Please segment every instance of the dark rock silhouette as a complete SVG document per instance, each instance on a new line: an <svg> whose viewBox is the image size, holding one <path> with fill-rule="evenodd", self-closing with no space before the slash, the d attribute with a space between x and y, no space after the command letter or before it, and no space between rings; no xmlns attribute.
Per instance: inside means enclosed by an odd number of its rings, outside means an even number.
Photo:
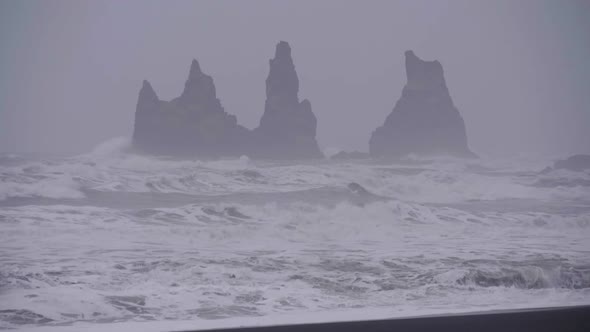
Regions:
<svg viewBox="0 0 590 332"><path fill-rule="evenodd" d="M170 101L161 101L148 81L144 81L140 91L135 116L135 126L133 136L133 146L140 151L161 155L211 157L221 157L247 155L257 158L284 159L318 158L323 157L315 140L317 121L308 100L298 101L299 82L291 56L291 47L284 41L277 44L275 58L270 61L270 72L266 82L266 92L267 98L264 111L259 127L251 131L237 124L236 117L225 112L218 98L212 78L202 72L197 61L193 60L188 78L181 96Z"/></svg>
<svg viewBox="0 0 590 332"><path fill-rule="evenodd" d="M553 169L564 169L572 171L577 171L577 172L586 170L590 170L590 155L578 154L580 155L574 155L564 160L559 160L554 163Z"/></svg>
<svg viewBox="0 0 590 332"><path fill-rule="evenodd" d="M140 91L135 116L135 126L133 136L134 147L144 152L167 155L180 155L205 157L238 156L242 154L248 149L250 142L249 130L237 124L236 117L225 112L218 98L212 78L202 72L197 61L193 60L187 81L181 96L170 101L160 101L149 82L144 81Z"/></svg>
<svg viewBox="0 0 590 332"><path fill-rule="evenodd" d="M448 155L458 157L476 157L468 148L464 121L452 101L445 82L442 65L437 61L424 61L420 59L411 51L405 51L405 60L407 81L400 98L382 126L377 128L373 133L369 143L371 155L375 157L402 157L409 154L424 155Z"/></svg>
<svg viewBox="0 0 590 332"><path fill-rule="evenodd" d="M259 125L254 131L254 142L252 154L256 157L279 159L319 158L323 156L319 149L315 138L316 134L317 120L311 109L311 103L306 99L300 102L298 97L299 81L291 55L291 48L287 42L282 41L277 44L274 58L270 60L270 71L266 81L266 98L265 109Z"/></svg>

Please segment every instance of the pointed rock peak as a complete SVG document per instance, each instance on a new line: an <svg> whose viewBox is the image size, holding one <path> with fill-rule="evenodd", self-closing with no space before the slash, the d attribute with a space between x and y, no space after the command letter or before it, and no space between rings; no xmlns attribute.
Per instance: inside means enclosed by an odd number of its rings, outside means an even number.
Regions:
<svg viewBox="0 0 590 332"><path fill-rule="evenodd" d="M411 50L409 50L405 52L405 60L407 73L417 66L421 66L421 65L426 62L424 61L415 55L415 53Z"/></svg>
<svg viewBox="0 0 590 332"><path fill-rule="evenodd" d="M409 50L405 51L405 56L407 61L410 57L412 59L416 58L414 59L419 59L412 50Z"/></svg>
<svg viewBox="0 0 590 332"><path fill-rule="evenodd" d="M193 59L190 70L188 79L186 80L184 89L180 97L180 98L185 105L193 105L199 104L212 106L209 108L213 109L213 104L217 103L216 92L212 77L202 72L199 64L197 60Z"/></svg>
<svg viewBox="0 0 590 332"><path fill-rule="evenodd" d="M142 85L142 89L146 89L154 91L153 90L153 89L151 85L148 80L143 80Z"/></svg>
<svg viewBox="0 0 590 332"><path fill-rule="evenodd" d="M201 70L200 66L197 60L195 59L193 59L191 65L188 79L189 81L198 77L202 75L203 74Z"/></svg>
<svg viewBox="0 0 590 332"><path fill-rule="evenodd" d="M143 80L142 89L141 87L140 94L140 98L151 99L159 100L154 90L148 80Z"/></svg>
<svg viewBox="0 0 590 332"><path fill-rule="evenodd" d="M439 61L437 60L430 61L426 61L420 58L411 50L407 50L405 53L406 62L411 61L421 63L435 64L440 65Z"/></svg>
<svg viewBox="0 0 590 332"><path fill-rule="evenodd" d="M444 82L442 66L438 60L430 61L425 61L416 56L412 50L405 51L405 64L408 83L420 81L420 84L440 84L443 80Z"/></svg>
<svg viewBox="0 0 590 332"><path fill-rule="evenodd" d="M275 54L275 59L287 58L290 59L291 57L291 49L290 45L286 42L285 41L281 41L277 44Z"/></svg>
<svg viewBox="0 0 590 332"><path fill-rule="evenodd" d="M281 96L281 102L284 103L293 105L298 104L298 96L299 82L291 54L291 48L288 43L284 41L280 41L276 46L275 57L269 61L270 65L270 70L266 82L267 99L270 96Z"/></svg>
<svg viewBox="0 0 590 332"><path fill-rule="evenodd" d="M377 128L373 133L369 142L370 153L374 156L402 157L410 154L423 155L448 155L460 157L471 157L475 155L468 149L465 124L457 109L454 105L445 82L442 66L439 61L425 61L417 57L413 51L409 50L404 53L407 76L407 82L402 91L402 95L382 126Z"/></svg>

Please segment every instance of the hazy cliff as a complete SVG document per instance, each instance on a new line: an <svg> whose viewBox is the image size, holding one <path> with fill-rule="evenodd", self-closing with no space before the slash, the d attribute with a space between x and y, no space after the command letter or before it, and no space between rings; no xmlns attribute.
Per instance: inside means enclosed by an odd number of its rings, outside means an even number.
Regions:
<svg viewBox="0 0 590 332"><path fill-rule="evenodd" d="M445 82L442 65L437 61L424 61L420 59L411 51L406 51L405 57L407 81L400 98L382 126L377 128L373 133L369 143L371 155L377 157L387 156L392 157L399 157L410 154L423 155L449 155L459 157L472 157L476 156L468 149L464 120L454 105Z"/></svg>
<svg viewBox="0 0 590 332"><path fill-rule="evenodd" d="M266 83L266 100L264 112L258 127L251 131L237 124L236 116L226 113L216 95L215 85L212 78L202 72L197 61L193 60L185 87L181 95L170 101L160 100L149 82L144 81L140 91L135 114L135 126L133 136L133 145L141 152L166 155L207 157L220 157L246 155L257 158L278 159L322 158L322 155L315 139L317 122L308 100L299 101L298 95L299 83L291 55L291 49L288 43L280 42L276 47L275 57L270 60L270 70Z"/></svg>
<svg viewBox="0 0 590 332"><path fill-rule="evenodd" d="M237 124L236 117L225 112L216 94L214 83L212 78L202 72L197 61L193 60L183 92L180 96L170 101L163 101L159 99L149 82L144 81L140 91L135 116L135 125L133 137L134 146L141 151L151 153L169 155L184 155L210 157L242 155L248 147L250 137L247 129Z"/></svg>
<svg viewBox="0 0 590 332"><path fill-rule="evenodd" d="M291 48L287 42L282 41L277 44L274 58L269 61L270 69L266 82L266 99L264 112L259 125L254 131L255 146L253 152L255 156L274 159L313 158L322 157L315 138L316 134L317 120L311 108L311 103L306 99L300 102L298 96L299 82L291 54Z"/></svg>

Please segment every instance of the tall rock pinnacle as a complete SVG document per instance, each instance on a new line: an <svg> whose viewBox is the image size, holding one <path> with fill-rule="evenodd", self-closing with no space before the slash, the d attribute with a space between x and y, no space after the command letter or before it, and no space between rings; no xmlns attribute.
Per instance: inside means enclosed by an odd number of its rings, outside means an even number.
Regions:
<svg viewBox="0 0 590 332"><path fill-rule="evenodd" d="M274 58L269 61L270 67L270 71L266 81L266 93L267 97L280 98L283 103L297 103L298 101L299 81L291 55L291 48L287 42L282 41L277 44Z"/></svg>
<svg viewBox="0 0 590 332"><path fill-rule="evenodd" d="M146 80L144 80L139 95L136 107L135 120L134 125L133 140L136 145L141 147L153 144L152 138L153 132L157 126L159 120L158 113L161 103L150 83Z"/></svg>
<svg viewBox="0 0 590 332"><path fill-rule="evenodd" d="M442 65L437 61L424 61L419 58L411 51L405 51L405 60L407 81L400 98L382 126L377 128L373 133L369 143L371 156L380 157L384 156L395 157L401 157L409 154L426 155L447 155L459 157L476 157L468 148L464 121L459 112L454 105L445 82Z"/></svg>
<svg viewBox="0 0 590 332"><path fill-rule="evenodd" d="M144 80L142 84L142 86L138 100L140 102L144 102L151 103L159 101L159 100L155 92L150 83L146 80Z"/></svg>
<svg viewBox="0 0 590 332"><path fill-rule="evenodd" d="M212 109L221 109L221 105L216 96L216 89L212 77L205 74L201 71L199 64L196 60L193 59L185 86L183 92L179 98L179 102L186 106L195 106L200 105L200 108L205 110Z"/></svg>
<svg viewBox="0 0 590 332"><path fill-rule="evenodd" d="M281 159L321 158L322 155L315 140L317 121L311 109L311 104L308 100L298 101L299 82L291 54L291 49L288 43L282 41L277 44L274 58L270 60L270 70L266 83L266 100L264 113L257 128L251 131L237 124L236 117L225 112L218 98L212 77L205 74L196 59L192 61L184 88L180 96L170 101L160 101L149 82L144 81L139 96L135 116L135 125L132 144L140 151L156 154L196 157L226 157L246 155L256 158Z"/></svg>
<svg viewBox="0 0 590 332"><path fill-rule="evenodd" d="M282 41L277 44L274 58L269 61L270 69L266 82L266 100L264 113L260 121L259 127L254 130L254 137L253 155L260 157L278 159L316 158L322 156L315 139L316 134L317 120L311 109L311 104L308 100L298 101L299 82L291 54L291 48L287 42Z"/></svg>

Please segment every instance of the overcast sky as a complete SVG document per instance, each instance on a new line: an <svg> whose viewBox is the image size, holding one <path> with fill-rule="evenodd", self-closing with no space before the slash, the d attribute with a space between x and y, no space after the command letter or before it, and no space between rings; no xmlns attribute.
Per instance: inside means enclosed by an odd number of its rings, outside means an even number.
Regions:
<svg viewBox="0 0 590 332"><path fill-rule="evenodd" d="M341 0L245 1L8 1L0 0L0 151L21 152L83 152L110 138L131 135L137 96L143 79L148 79L161 99L170 99L180 95L193 57L200 62L202 70L213 77L218 95L226 111L237 116L240 123L249 128L256 127L264 109L266 79L276 43L282 39L290 43L300 82L300 97L309 99L318 120L318 139L320 146L367 151L370 134L391 111L405 83L404 51L411 49L424 60L438 59L442 64L452 98L466 122L469 145L477 153L485 155L564 155L576 152L590 152L590 0L425 1L345 1Z"/></svg>

